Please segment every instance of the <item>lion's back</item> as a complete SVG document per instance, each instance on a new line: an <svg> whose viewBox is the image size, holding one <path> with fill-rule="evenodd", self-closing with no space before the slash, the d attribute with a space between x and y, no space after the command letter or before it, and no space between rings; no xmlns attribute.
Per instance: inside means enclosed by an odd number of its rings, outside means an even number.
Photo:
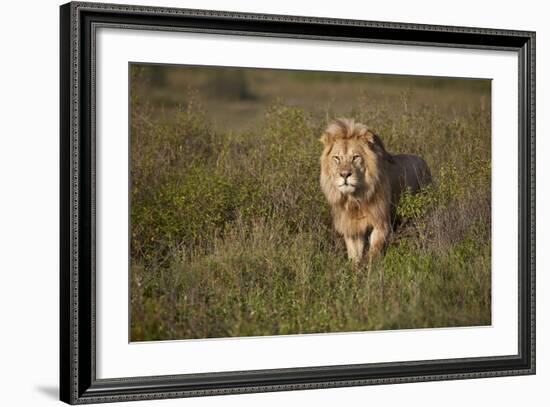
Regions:
<svg viewBox="0 0 550 407"><path fill-rule="evenodd" d="M431 173L425 160L418 156L410 154L398 154L393 156L393 162L390 167L392 186L395 191L399 193L408 188L414 193L430 184L432 180Z"/></svg>

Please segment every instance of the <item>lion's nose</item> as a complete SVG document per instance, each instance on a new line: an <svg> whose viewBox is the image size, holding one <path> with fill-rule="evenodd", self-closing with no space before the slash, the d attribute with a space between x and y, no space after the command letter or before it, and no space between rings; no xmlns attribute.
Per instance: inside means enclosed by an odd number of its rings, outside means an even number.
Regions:
<svg viewBox="0 0 550 407"><path fill-rule="evenodd" d="M341 171L340 174L342 178L347 179L352 174L351 171Z"/></svg>

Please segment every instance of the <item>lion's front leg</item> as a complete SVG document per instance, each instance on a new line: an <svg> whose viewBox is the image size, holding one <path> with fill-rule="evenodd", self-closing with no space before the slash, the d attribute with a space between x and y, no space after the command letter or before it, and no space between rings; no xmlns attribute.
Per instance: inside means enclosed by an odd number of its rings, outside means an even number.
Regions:
<svg viewBox="0 0 550 407"><path fill-rule="evenodd" d="M369 263L379 258L382 253L390 234L390 228L388 224L384 224L373 228L370 236L369 257Z"/></svg>
<svg viewBox="0 0 550 407"><path fill-rule="evenodd" d="M348 254L348 258L353 261L353 263L357 264L361 261L363 257L364 245L364 236L354 236L352 237L344 236L345 241Z"/></svg>

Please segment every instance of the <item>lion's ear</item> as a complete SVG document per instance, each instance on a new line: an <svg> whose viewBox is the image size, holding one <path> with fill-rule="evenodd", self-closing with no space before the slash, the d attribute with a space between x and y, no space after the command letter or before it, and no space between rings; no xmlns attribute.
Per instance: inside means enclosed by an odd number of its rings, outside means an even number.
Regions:
<svg viewBox="0 0 550 407"><path fill-rule="evenodd" d="M332 146L332 145L334 142L334 135L331 133L325 131L321 136L319 140L322 142L325 147L327 147Z"/></svg>
<svg viewBox="0 0 550 407"><path fill-rule="evenodd" d="M375 153L389 162L392 163L394 162L393 156L386 150L384 145L382 141L379 136L373 133L369 132L370 136L368 142L369 146Z"/></svg>

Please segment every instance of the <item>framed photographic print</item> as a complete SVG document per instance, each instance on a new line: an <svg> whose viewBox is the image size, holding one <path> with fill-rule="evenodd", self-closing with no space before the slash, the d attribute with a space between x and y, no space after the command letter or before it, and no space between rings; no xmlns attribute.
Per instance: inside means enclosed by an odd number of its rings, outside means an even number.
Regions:
<svg viewBox="0 0 550 407"><path fill-rule="evenodd" d="M535 33L503 30L73 2L61 6L61 270L60 274L61 400L72 404L532 374L535 370Z"/></svg>

